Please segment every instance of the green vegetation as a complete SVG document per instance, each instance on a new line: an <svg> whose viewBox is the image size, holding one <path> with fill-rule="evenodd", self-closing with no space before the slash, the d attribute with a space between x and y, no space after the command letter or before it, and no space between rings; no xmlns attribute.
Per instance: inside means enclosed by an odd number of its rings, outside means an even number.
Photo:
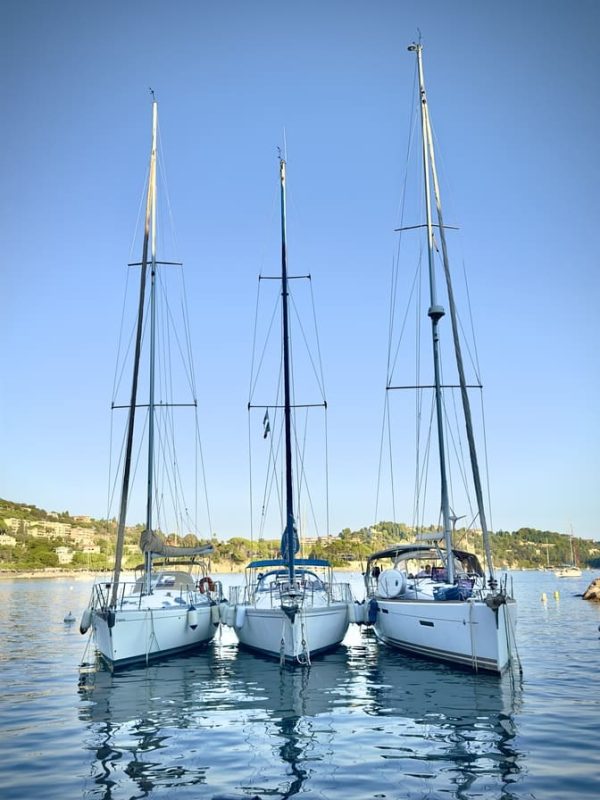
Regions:
<svg viewBox="0 0 600 800"><path fill-rule="evenodd" d="M66 512L48 512L35 506L16 503L0 499L0 570L24 571L59 567L96 571L113 568L116 521L73 518ZM415 531L405 524L386 521L353 531L346 527L336 536L323 537L305 542L301 554L305 557L326 558L336 567L364 563L369 554L398 542L411 540ZM568 535L528 528L521 528L515 532L498 531L491 536L492 551L496 567L535 569L571 561L571 545ZM253 541L243 537L234 537L224 542L216 538L200 540L191 533L182 538L166 537L167 543L193 546L210 542L215 546L211 561L222 569L237 570L254 558L276 558L279 550L279 539ZM600 542L574 538L573 542L576 561L583 567L600 568ZM143 525L136 525L126 529L124 556L124 565L128 570L138 565L142 559L138 544ZM455 544L482 555L481 533L456 529ZM59 564L60 547L70 555L71 562ZM81 535L87 536L85 547L81 543ZM1 542L5 535L8 543Z"/></svg>

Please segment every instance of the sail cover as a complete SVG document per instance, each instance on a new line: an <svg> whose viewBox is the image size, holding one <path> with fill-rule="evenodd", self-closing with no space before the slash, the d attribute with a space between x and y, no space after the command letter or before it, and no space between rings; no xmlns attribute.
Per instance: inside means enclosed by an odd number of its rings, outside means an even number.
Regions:
<svg viewBox="0 0 600 800"><path fill-rule="evenodd" d="M298 552L300 548L300 544L295 522L291 524L292 531L291 538L288 534L289 525L283 532L281 542L281 551L283 560L290 562L294 554ZM292 549L290 553L290 537L292 541Z"/></svg>
<svg viewBox="0 0 600 800"><path fill-rule="evenodd" d="M189 556L204 555L213 552L213 546L209 544L196 547L190 547L166 545L160 536L152 531L145 530L141 533L139 546L143 553L150 553L165 557Z"/></svg>

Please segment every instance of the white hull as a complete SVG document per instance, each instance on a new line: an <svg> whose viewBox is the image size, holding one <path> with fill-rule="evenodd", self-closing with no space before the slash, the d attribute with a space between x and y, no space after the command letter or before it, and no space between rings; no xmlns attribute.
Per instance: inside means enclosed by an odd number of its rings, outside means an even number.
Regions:
<svg viewBox="0 0 600 800"><path fill-rule="evenodd" d="M92 611L92 626L97 650L112 669L134 664L144 664L156 659L195 648L207 643L214 637L217 626L212 619L212 607L206 604L196 607L195 628L191 628L187 605L180 608L150 608L122 609L107 613L97 610ZM110 628L108 623L110 614L114 614L114 624Z"/></svg>
<svg viewBox="0 0 600 800"><path fill-rule="evenodd" d="M481 600L450 601L438 602L430 600L387 599L377 599L378 610L374 628L377 638L388 645L412 654L465 666L475 670L486 670L501 674L509 665L511 652L514 646L514 627L516 623L516 603L511 599L494 610Z"/></svg>
<svg viewBox="0 0 600 800"><path fill-rule="evenodd" d="M582 575L581 569L577 567L573 566L567 566L565 567L555 568L553 571L555 576L560 578L564 578L579 577Z"/></svg>
<svg viewBox="0 0 600 800"><path fill-rule="evenodd" d="M288 661L306 662L312 655L329 650L341 643L347 631L349 623L349 612L347 603L334 602L329 605L306 607L296 613L293 624L280 607L264 608L251 605L236 606L235 613L234 629L241 645L264 654Z"/></svg>

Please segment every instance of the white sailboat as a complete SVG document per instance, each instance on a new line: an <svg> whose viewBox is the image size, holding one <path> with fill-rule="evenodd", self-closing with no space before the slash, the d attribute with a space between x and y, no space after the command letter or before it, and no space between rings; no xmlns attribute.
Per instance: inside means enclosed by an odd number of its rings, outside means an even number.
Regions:
<svg viewBox="0 0 600 800"><path fill-rule="evenodd" d="M561 564L554 567L553 572L556 577L562 578L581 577L582 572L576 562L573 544L573 535L571 531L570 538L570 543L571 559L570 563Z"/></svg>
<svg viewBox="0 0 600 800"><path fill-rule="evenodd" d="M290 345L286 227L286 161L280 157L280 194L282 249L281 275L283 366L283 402L285 485L285 527L281 540L281 558L254 560L247 567L245 584L232 588L223 621L233 627L240 643L249 649L278 658L283 662L309 664L313 655L333 648L341 642L348 628L353 602L349 584L335 583L330 563L325 559L297 558L299 543L295 519L292 468L292 415Z"/></svg>
<svg viewBox="0 0 600 800"><path fill-rule="evenodd" d="M429 298L428 316L431 322L434 379L432 385L404 387L391 386L391 371L387 388L433 389L432 416L436 433L439 464L441 531L432 533L421 533L415 542L404 542L372 554L368 560L365 576L368 616L381 643L412 654L441 660L473 669L501 673L510 664L515 652L514 629L516 622L516 602L509 594L506 583L499 583L494 572L468 390L461 349L459 325L451 280L431 127L423 74L422 46L419 42L408 48L417 55L426 223L410 228L425 228L427 235ZM453 531L457 518L451 510L449 473L448 408L453 407L449 392L456 387L460 392L476 508L474 518L482 532L487 578L476 555L453 544ZM441 244L442 268L450 314L458 385L450 386L444 382L441 361L440 322L446 312L438 300L436 285L437 243ZM425 483L421 463L416 470L417 482ZM437 212L437 223L433 223L431 185ZM456 440L452 439L451 446L457 450Z"/></svg>
<svg viewBox="0 0 600 800"><path fill-rule="evenodd" d="M132 265L140 268L140 283L130 400L124 408L129 409L125 436L120 505L112 580L100 579L95 582L88 607L82 615L80 629L83 634L91 628L96 648L101 657L112 669L127 665L143 663L200 646L213 639L219 619L220 585L208 577L202 557L211 552L213 546L185 547L167 545L155 529L155 522L165 521L167 512L163 489L157 486L159 475L164 475L158 466L159 455L173 470L162 479L168 483L175 505L181 503L177 490L182 481L171 435L175 427L171 411L174 405L189 405L196 409L195 392L191 403L172 403L168 398L170 382L159 383L159 366L169 367L170 362L161 341L159 357L158 320L166 328L165 318L171 315L170 308L159 306L167 282L162 280L160 298L157 285L160 268L179 269L181 265L157 260L156 244L157 184L157 102L152 100L152 140L146 202L145 223L141 263ZM145 559L135 580L125 580L122 576L125 531L130 498L136 415L141 407L148 413L143 426L146 437L145 446L140 436L139 447L146 450L147 465L145 530L141 534L139 545ZM148 397L143 403L138 399L138 383L147 378ZM143 346L144 328L149 327L149 343ZM180 505L175 513L179 519L183 516ZM147 362L142 363L142 350L148 355ZM165 392L165 397L157 398L158 390Z"/></svg>

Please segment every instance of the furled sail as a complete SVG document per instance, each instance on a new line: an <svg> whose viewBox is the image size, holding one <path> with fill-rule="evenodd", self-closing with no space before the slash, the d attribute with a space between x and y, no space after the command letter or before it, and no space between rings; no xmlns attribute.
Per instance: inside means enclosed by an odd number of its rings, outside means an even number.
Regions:
<svg viewBox="0 0 600 800"><path fill-rule="evenodd" d="M290 537L288 528L283 532L280 546L282 557L285 561L290 562L295 554L299 552L300 548L300 543L295 523L292 524L291 549L290 546Z"/></svg>
<svg viewBox="0 0 600 800"><path fill-rule="evenodd" d="M153 531L144 530L141 534L139 546L142 552L167 557L187 556L206 555L213 552L213 546L209 544L196 547L190 547L166 545L160 536Z"/></svg>

